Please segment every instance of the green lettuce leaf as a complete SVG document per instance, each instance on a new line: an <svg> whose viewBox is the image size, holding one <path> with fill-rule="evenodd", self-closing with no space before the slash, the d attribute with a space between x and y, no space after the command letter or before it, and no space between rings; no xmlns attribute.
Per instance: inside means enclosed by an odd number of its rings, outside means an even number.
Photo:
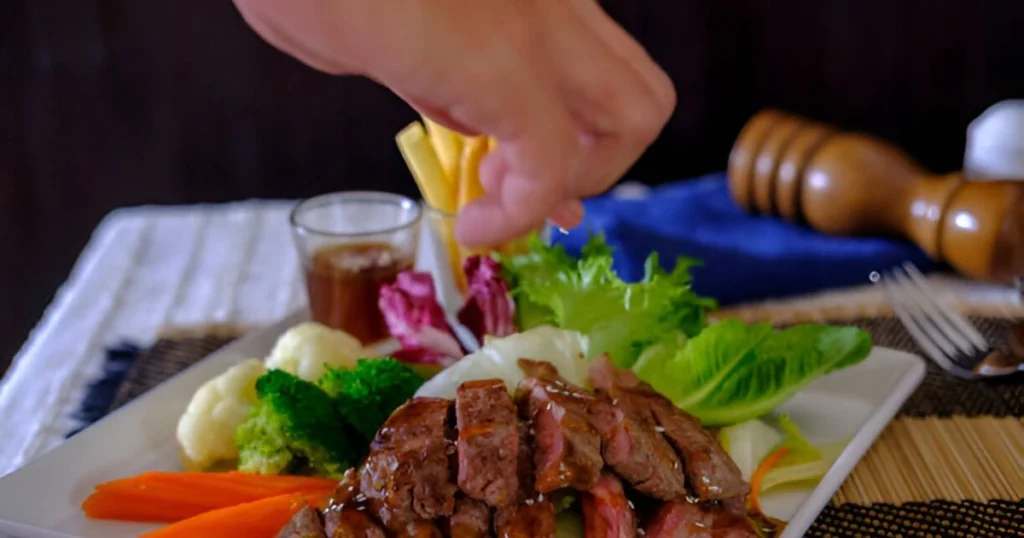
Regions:
<svg viewBox="0 0 1024 538"><path fill-rule="evenodd" d="M636 374L681 407L699 418L707 426L728 425L763 416L786 401L813 379L863 361L873 348L868 332L854 327L838 327L809 324L774 332L768 324L746 324L737 320L724 320L710 326L687 342L682 348L673 351L670 346L653 346L642 354L634 366Z"/></svg>
<svg viewBox="0 0 1024 538"><path fill-rule="evenodd" d="M644 348L666 339L677 341L680 335L694 336L706 326L706 311L715 307L715 301L697 296L692 290L690 268L697 262L681 257L670 272L661 268L656 252L645 263L645 277L642 281L626 283L612 268L612 250L599 234L590 238L577 260L569 256L561 246L547 246L534 237L526 254L499 259L517 306L517 321L520 329L525 330L541 325L551 325L585 334L590 340L590 357L606 353L616 365L630 367Z"/></svg>

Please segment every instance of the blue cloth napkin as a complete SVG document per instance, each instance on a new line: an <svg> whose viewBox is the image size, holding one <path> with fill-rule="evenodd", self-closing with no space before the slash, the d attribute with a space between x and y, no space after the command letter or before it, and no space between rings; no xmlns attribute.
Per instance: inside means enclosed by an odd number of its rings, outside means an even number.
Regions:
<svg viewBox="0 0 1024 538"><path fill-rule="evenodd" d="M703 260L703 266L693 270L695 290L702 295L716 298L722 305L788 296L867 283L871 272L887 269L905 261L911 261L923 271L932 270L936 264L919 248L908 242L883 238L861 238L829 236L778 218L752 215L739 208L730 197L724 172L692 180L668 184L651 189L644 199L618 199L609 195L586 201L586 215L583 225L567 234L554 233L553 241L566 247L569 252L577 254L591 232L601 231L616 250L615 268L625 280L642 278L644 261L650 252L658 251L663 266L669 269L679 254Z"/></svg>

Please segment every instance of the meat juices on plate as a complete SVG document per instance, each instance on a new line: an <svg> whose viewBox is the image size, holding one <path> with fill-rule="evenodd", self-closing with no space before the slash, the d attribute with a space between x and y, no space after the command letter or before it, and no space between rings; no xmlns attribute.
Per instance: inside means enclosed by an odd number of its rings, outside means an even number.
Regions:
<svg viewBox="0 0 1024 538"><path fill-rule="evenodd" d="M646 383L638 379L633 372L615 367L606 357L599 357L590 367L590 378L594 386L619 406L630 410L632 414L645 417L652 422L682 457L690 487L700 500L721 500L746 496L750 489L738 468L711 433L701 427L699 420L680 409Z"/></svg>
<svg viewBox="0 0 1024 538"><path fill-rule="evenodd" d="M514 502L519 487L516 472L516 459L519 448L519 440L516 411L513 401L504 382L497 380L484 380L464 383L457 388L455 406L458 435L457 451L458 455L458 486L468 497L482 501L494 508Z"/></svg>
<svg viewBox="0 0 1024 538"><path fill-rule="evenodd" d="M604 463L601 453L601 437L591 422L588 409L597 399L583 389L566 382L549 363L520 359L519 364L528 377L521 382L517 390L517 397L527 416L533 422L535 489L542 494L568 487L580 490L589 490L597 480Z"/></svg>
<svg viewBox="0 0 1024 538"><path fill-rule="evenodd" d="M361 473L361 492L370 499L380 500L399 519L411 521L422 519L428 520L452 514L456 489L450 478L449 458L455 451L448 437L448 417L452 401L435 398L413 398L394 412L381 428L371 445L371 450Z"/></svg>

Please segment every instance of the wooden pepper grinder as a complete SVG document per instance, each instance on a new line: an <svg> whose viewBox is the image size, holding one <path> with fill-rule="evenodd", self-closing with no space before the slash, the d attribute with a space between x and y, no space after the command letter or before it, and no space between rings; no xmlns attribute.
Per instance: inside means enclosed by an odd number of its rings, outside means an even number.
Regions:
<svg viewBox="0 0 1024 538"><path fill-rule="evenodd" d="M743 128L731 152L728 166L729 188L736 203L748 211L780 216L792 222L803 222L824 233L839 235L898 235L912 240L935 260L944 261L971 278L1012 284L1015 275L1024 274L1024 181L965 181L962 172L939 176L929 173L902 151L877 137L841 130L780 111L768 110L756 114Z"/></svg>

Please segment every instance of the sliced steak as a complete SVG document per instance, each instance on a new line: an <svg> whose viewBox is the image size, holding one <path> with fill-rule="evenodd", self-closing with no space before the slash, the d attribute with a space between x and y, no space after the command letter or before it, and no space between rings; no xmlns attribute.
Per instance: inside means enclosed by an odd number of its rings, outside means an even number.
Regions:
<svg viewBox="0 0 1024 538"><path fill-rule="evenodd" d="M557 529L554 505L547 499L532 500L512 506L503 507L496 510L494 520L494 530L498 538L555 538Z"/></svg>
<svg viewBox="0 0 1024 538"><path fill-rule="evenodd" d="M584 537L589 538L634 538L637 534L636 515L630 502L626 496L621 483L616 476L604 472L590 492L584 492L581 499L584 530Z"/></svg>
<svg viewBox="0 0 1024 538"><path fill-rule="evenodd" d="M519 443L516 409L506 386L501 380L468 381L459 386L456 392L455 408L458 433L457 451L458 455L458 486L467 496L497 507L514 502L518 486L516 465Z"/></svg>
<svg viewBox="0 0 1024 538"><path fill-rule="evenodd" d="M328 506L323 513L325 531L328 538L387 538L384 526L377 521L367 499L360 491L361 487L359 473L353 468L346 471L336 487Z"/></svg>
<svg viewBox="0 0 1024 538"><path fill-rule="evenodd" d="M649 520L645 530L646 538L760 538L751 522L747 518L729 513L719 507L704 503L696 504L685 501L669 501L660 506Z"/></svg>
<svg viewBox="0 0 1024 538"><path fill-rule="evenodd" d="M638 491L659 500L683 499L687 494L682 462L672 447L658 431L658 427L649 413L637 412L628 405L629 401L613 400L607 394L601 394L617 405L608 404L591 407L591 420L599 431L603 440L602 454L609 467L629 482Z"/></svg>
<svg viewBox="0 0 1024 538"><path fill-rule="evenodd" d="M312 507L307 505L296 513L288 524L277 533L277 538L328 538L324 525L320 518L319 513Z"/></svg>
<svg viewBox="0 0 1024 538"><path fill-rule="evenodd" d="M520 359L519 365L528 376L517 388L517 398L521 408L533 425L535 488L541 494L567 487L588 491L597 480L604 463L601 453L601 437L591 422L588 409L597 400L595 396L580 388L565 381L549 363Z"/></svg>
<svg viewBox="0 0 1024 538"><path fill-rule="evenodd" d="M454 505L454 495L457 489L451 482L449 458L455 451L448 434L448 421L451 404L449 400L430 398L413 398L395 411L380 429L371 446L371 451L361 472L361 490L366 497L383 502L385 508L401 520L414 521L420 519L428 520L451 515Z"/></svg>
<svg viewBox="0 0 1024 538"><path fill-rule="evenodd" d="M449 518L447 535L451 538L485 538L491 536L492 520L490 510L486 504L481 501L466 497L460 497L456 501L453 515Z"/></svg>
<svg viewBox="0 0 1024 538"><path fill-rule="evenodd" d="M717 440L706 430L701 427L699 420L678 408L668 400L662 398L654 401L652 405L653 412L666 437L684 459L689 486L700 500L722 500L734 497L745 497L750 491L749 485L745 482L739 469Z"/></svg>
<svg viewBox="0 0 1024 538"><path fill-rule="evenodd" d="M387 534L381 524L377 522L373 516L365 512L353 508L331 507L324 511L326 527L328 531L327 538L386 538Z"/></svg>
<svg viewBox="0 0 1024 538"><path fill-rule="evenodd" d="M617 406L655 425L683 459L689 486L701 500L718 500L747 495L750 486L743 480L740 470L713 436L701 426L699 420L680 409L646 383L642 382L631 371L617 368L605 357L599 357L590 368L591 383L603 393L607 394Z"/></svg>
<svg viewBox="0 0 1024 538"><path fill-rule="evenodd" d="M364 498L361 494L361 480L359 474L355 468L350 468L344 473L342 478L338 483L332 496L329 501L329 506L341 506L355 501L359 501Z"/></svg>
<svg viewBox="0 0 1024 538"><path fill-rule="evenodd" d="M383 501L376 499L366 499L367 513L374 514L387 530L389 536L396 538L443 538L443 532L431 521L414 517L409 517L406 512L399 513L388 508Z"/></svg>
<svg viewBox="0 0 1024 538"><path fill-rule="evenodd" d="M551 501L538 494L535 488L533 454L531 449L533 438L530 425L526 422L520 422L518 426L519 444L516 467L519 486L516 497L516 503L495 509L493 518L494 532L499 538L516 538L533 536L546 537L555 537L555 509Z"/></svg>

